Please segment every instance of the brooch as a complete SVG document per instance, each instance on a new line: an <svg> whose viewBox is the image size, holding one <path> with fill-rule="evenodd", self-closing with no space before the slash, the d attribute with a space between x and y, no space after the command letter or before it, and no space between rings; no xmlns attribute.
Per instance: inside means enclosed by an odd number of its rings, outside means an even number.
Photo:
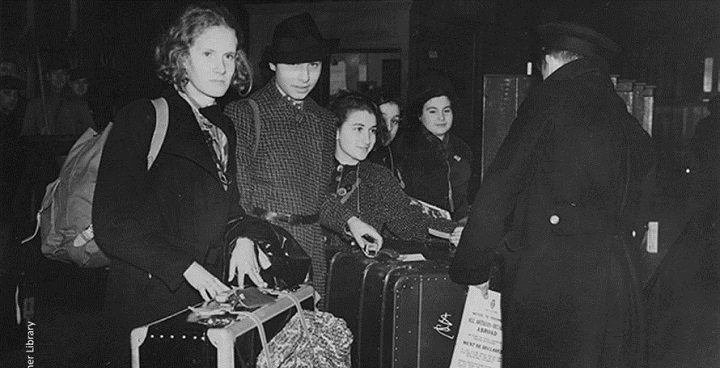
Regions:
<svg viewBox="0 0 720 368"><path fill-rule="evenodd" d="M458 162L460 162L461 161L461 157L457 155L454 155L453 158Z"/></svg>

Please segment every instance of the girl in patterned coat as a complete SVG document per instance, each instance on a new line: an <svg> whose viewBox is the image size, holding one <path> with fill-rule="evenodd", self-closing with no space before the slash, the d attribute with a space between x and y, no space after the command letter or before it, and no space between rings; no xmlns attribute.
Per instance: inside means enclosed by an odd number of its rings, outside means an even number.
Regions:
<svg viewBox="0 0 720 368"><path fill-rule="evenodd" d="M402 190L399 183L386 167L365 160L376 141L378 122L382 121L382 116L377 106L365 96L354 92L347 92L337 97L330 106L330 110L338 117L336 136L335 162L336 166L328 191L331 195L325 202L340 201L345 209L353 212L361 219L377 229L383 229L401 239L425 242L430 236L428 230L432 229L449 235L450 242L455 246L458 242L463 229L457 222L433 217L424 214L420 206L411 204L411 199ZM344 225L329 211L321 211L320 223L334 231L329 236L329 248L341 250L350 248L347 242L342 239L340 234L344 233Z"/></svg>

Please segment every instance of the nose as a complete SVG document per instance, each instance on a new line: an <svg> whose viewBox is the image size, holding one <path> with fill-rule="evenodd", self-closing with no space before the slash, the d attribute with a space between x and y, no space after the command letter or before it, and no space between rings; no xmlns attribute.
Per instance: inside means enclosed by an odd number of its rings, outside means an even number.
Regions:
<svg viewBox="0 0 720 368"><path fill-rule="evenodd" d="M363 142L362 140L363 145L368 146L372 143L372 140L374 135L372 132L368 132L368 133L363 135Z"/></svg>
<svg viewBox="0 0 720 368"><path fill-rule="evenodd" d="M443 111L442 111L439 116L440 121L444 122L446 119L446 113Z"/></svg>
<svg viewBox="0 0 720 368"><path fill-rule="evenodd" d="M306 83L310 80L310 64L308 63L305 63L300 67L299 80Z"/></svg>
<svg viewBox="0 0 720 368"><path fill-rule="evenodd" d="M221 56L214 61L213 69L216 73L221 74L225 74L228 68L227 68L225 59Z"/></svg>

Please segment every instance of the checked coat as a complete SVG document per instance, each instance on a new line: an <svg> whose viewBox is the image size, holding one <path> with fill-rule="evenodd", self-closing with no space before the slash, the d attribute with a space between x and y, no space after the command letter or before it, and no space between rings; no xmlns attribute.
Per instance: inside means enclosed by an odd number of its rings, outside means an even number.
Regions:
<svg viewBox="0 0 720 368"><path fill-rule="evenodd" d="M332 169L335 146L336 118L310 98L306 98L302 109L297 108L280 93L274 79L250 97L256 101L259 107L261 126L261 133L257 151L253 157L256 135L252 109L246 101L240 100L230 103L225 109L225 113L234 123L237 139L237 182L242 206L248 213L257 207L270 211L298 215L312 215L318 213ZM281 222L274 222L290 232L313 260L313 283L316 290L324 296L326 265L323 235L319 224L303 225L291 225Z"/></svg>

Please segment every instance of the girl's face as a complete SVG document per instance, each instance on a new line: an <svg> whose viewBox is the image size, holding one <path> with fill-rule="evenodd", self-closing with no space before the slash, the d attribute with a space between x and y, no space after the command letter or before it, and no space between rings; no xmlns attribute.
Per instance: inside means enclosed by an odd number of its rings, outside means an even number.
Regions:
<svg viewBox="0 0 720 368"><path fill-rule="evenodd" d="M393 141L398 131L401 119L400 114L400 110L398 104L394 102L387 102L379 106L380 109L389 134L389 138L387 144Z"/></svg>
<svg viewBox="0 0 720 368"><path fill-rule="evenodd" d="M376 141L377 120L375 115L365 110L356 110L349 113L346 119L338 129L336 136L336 157L340 163L348 165L354 165L366 158Z"/></svg>
<svg viewBox="0 0 720 368"><path fill-rule="evenodd" d="M185 62L185 66L188 82L185 87L185 92L202 107L210 105L218 98L223 96L228 89L235 71L235 62L237 43L235 32L230 28L223 26L214 26L206 29L198 36L190 47Z"/></svg>
<svg viewBox="0 0 720 368"><path fill-rule="evenodd" d="M420 117L420 120L424 127L434 135L442 140L452 126L453 118L453 114L450 99L446 96L439 96L429 99L423 106L422 113Z"/></svg>

